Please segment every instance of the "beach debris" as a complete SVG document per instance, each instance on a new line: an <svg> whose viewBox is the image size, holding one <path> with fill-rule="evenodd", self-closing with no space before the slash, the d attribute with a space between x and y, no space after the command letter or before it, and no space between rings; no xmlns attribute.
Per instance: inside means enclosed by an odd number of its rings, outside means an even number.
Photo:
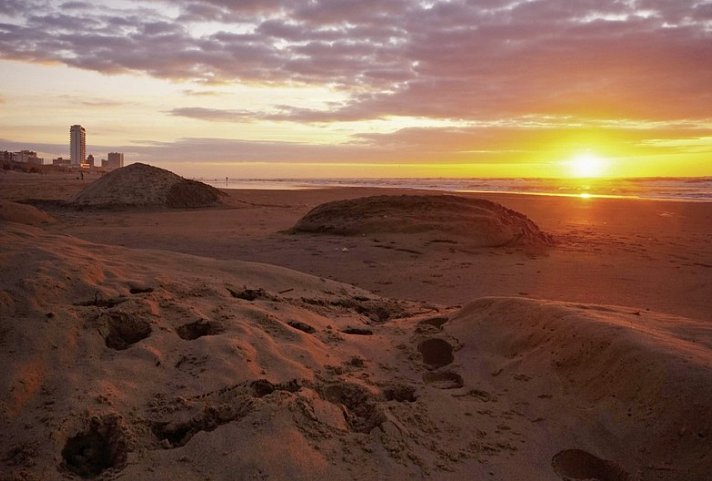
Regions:
<svg viewBox="0 0 712 481"><path fill-rule="evenodd" d="M83 307L91 306L105 308L111 308L118 305L128 301L128 298L124 296L121 296L103 299L98 292L95 295L94 299L80 302L74 303L75 306L85 306Z"/></svg>
<svg viewBox="0 0 712 481"><path fill-rule="evenodd" d="M316 332L315 328L305 323L298 321L294 320L290 320L286 323L290 326L298 330L302 331L306 333L311 334Z"/></svg>
<svg viewBox="0 0 712 481"><path fill-rule="evenodd" d="M227 289L233 297L249 301L253 301L257 299L263 298L267 298L268 296L265 290L262 288L253 289L245 287L240 291L235 290L228 287Z"/></svg>

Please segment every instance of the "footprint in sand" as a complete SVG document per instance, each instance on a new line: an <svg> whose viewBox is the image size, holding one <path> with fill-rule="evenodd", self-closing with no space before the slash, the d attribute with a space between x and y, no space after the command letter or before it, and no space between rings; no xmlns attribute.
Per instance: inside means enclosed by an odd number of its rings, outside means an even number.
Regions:
<svg viewBox="0 0 712 481"><path fill-rule="evenodd" d="M442 326L448 321L448 317L435 317L419 321L416 328L416 332L421 333L442 331Z"/></svg>
<svg viewBox="0 0 712 481"><path fill-rule="evenodd" d="M617 464L613 462L599 458L585 451L577 449L569 449L557 453L552 459L552 468L561 479L565 481L587 480L588 481L631 481L631 476Z"/></svg>
<svg viewBox="0 0 712 481"><path fill-rule="evenodd" d="M464 381L461 375L451 371L447 371L443 372L435 372L425 373L423 376L423 381L427 384L438 389L458 389L464 386Z"/></svg>
<svg viewBox="0 0 712 481"><path fill-rule="evenodd" d="M184 340L194 340L204 336L220 334L226 330L221 323L212 321L202 320L203 319L182 325L176 329L177 334Z"/></svg>
<svg viewBox="0 0 712 481"><path fill-rule="evenodd" d="M245 417L253 408L249 398L231 400L233 401L214 405L206 406L203 411L186 421L172 422L153 422L151 429L156 438L161 441L161 446L167 449L171 449L183 446L196 434L201 431L210 432L225 424L238 421Z"/></svg>

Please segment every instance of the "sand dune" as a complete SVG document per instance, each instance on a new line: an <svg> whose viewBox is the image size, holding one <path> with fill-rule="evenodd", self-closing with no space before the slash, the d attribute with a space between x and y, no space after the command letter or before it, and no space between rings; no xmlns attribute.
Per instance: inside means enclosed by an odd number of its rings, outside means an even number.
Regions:
<svg viewBox="0 0 712 481"><path fill-rule="evenodd" d="M105 208L146 206L180 208L206 207L218 204L222 195L220 191L204 183L185 179L169 171L140 163L135 163L125 167L111 172L93 182L71 199L70 205Z"/></svg>
<svg viewBox="0 0 712 481"><path fill-rule="evenodd" d="M6 200L0 199L0 221L5 221L37 226L45 224L50 224L56 222L54 218L45 212L35 207Z"/></svg>
<svg viewBox="0 0 712 481"><path fill-rule="evenodd" d="M0 281L0 362L3 366L0 405L3 479L47 479L115 475L120 479L166 480L245 479L449 479L552 480L565 479L703 481L712 465L709 453L712 338L709 327L681 318L624 308L507 298L481 298L460 310L383 299L357 288L272 266L94 244L33 227L7 223L1 234L3 275Z"/></svg>
<svg viewBox="0 0 712 481"><path fill-rule="evenodd" d="M492 201L448 195L402 195L398 196L377 196L329 202L316 207L299 220L291 231L297 233L320 233L341 235L392 234L428 234L446 238L454 236L476 246L533 245L546 245L551 243L551 237L544 233L527 217Z"/></svg>

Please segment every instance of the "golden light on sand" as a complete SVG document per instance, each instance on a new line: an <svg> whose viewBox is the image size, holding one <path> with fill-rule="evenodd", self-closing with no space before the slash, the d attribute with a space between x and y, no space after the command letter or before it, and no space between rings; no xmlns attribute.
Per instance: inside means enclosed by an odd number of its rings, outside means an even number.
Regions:
<svg viewBox="0 0 712 481"><path fill-rule="evenodd" d="M608 164L607 160L591 152L584 152L578 154L565 164L569 166L570 175L574 177L601 177L605 172Z"/></svg>

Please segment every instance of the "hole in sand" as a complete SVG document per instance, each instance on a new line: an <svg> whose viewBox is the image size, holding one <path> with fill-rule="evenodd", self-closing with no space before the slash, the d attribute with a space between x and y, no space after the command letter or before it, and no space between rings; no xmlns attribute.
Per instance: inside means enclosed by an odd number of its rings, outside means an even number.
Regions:
<svg viewBox="0 0 712 481"><path fill-rule="evenodd" d="M373 335L373 331L371 329L355 327L348 327L342 330L342 332L346 334L357 335Z"/></svg>
<svg viewBox="0 0 712 481"><path fill-rule="evenodd" d="M64 461L63 466L70 471L82 477L87 478L96 476L108 469L125 467L128 449L124 434L119 424L119 418L115 416L108 416L103 418L93 418L88 429L68 439L62 451L62 456Z"/></svg>
<svg viewBox="0 0 712 481"><path fill-rule="evenodd" d="M442 367L452 363L454 359L452 346L447 342L441 339L434 338L423 341L418 345L418 349L422 356L424 361L429 367L436 368Z"/></svg>
<svg viewBox="0 0 712 481"><path fill-rule="evenodd" d="M216 322L203 320L199 320L191 323L185 324L177 328L176 332L183 340L194 340L204 336L220 334L225 330L222 324Z"/></svg>
<svg viewBox="0 0 712 481"><path fill-rule="evenodd" d="M354 432L368 433L374 428L379 426L386 421L386 417L383 411L374 401L370 393L364 388L355 384L343 383L336 383L323 387L320 391L324 399L330 402L343 405L346 409L346 419L349 426Z"/></svg>
<svg viewBox="0 0 712 481"><path fill-rule="evenodd" d="M559 452L552 459L552 467L558 476L566 481L573 480L608 481L628 481L631 479L629 474L618 465L610 461L601 459L585 451L576 449L571 449Z"/></svg>
<svg viewBox="0 0 712 481"><path fill-rule="evenodd" d="M150 334L152 330L149 322L138 318L134 318L123 312L112 312L104 315L108 320L108 333L105 338L105 345L110 348L117 350L124 350L143 339L147 338Z"/></svg>
<svg viewBox="0 0 712 481"><path fill-rule="evenodd" d="M131 286L129 290L130 294L135 294L152 293L155 289L151 287L135 286Z"/></svg>
<svg viewBox="0 0 712 481"><path fill-rule="evenodd" d="M454 372L446 371L447 372L428 373L424 374L423 379L425 383L439 389L457 389L464 386L464 382L462 376Z"/></svg>

